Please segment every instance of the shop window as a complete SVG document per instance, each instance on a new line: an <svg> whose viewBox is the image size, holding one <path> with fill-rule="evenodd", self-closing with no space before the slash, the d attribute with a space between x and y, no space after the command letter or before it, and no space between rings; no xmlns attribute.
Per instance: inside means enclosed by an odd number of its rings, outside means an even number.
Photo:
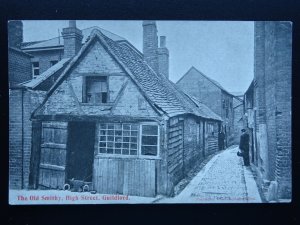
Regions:
<svg viewBox="0 0 300 225"><path fill-rule="evenodd" d="M85 83L83 89L84 90L85 90L83 94L83 102L88 103L99 104L103 103L107 103L108 99L108 90L107 77L103 76L100 76L96 77L86 77Z"/></svg>
<svg viewBox="0 0 300 225"><path fill-rule="evenodd" d="M152 156L156 156L158 155L159 143L159 130L157 125L143 124L141 126L141 155Z"/></svg>
<svg viewBox="0 0 300 225"><path fill-rule="evenodd" d="M99 144L98 148L100 153L114 154L129 155L138 155L138 124L124 124L116 123L114 124L100 124L99 135L98 133L99 139Z"/></svg>

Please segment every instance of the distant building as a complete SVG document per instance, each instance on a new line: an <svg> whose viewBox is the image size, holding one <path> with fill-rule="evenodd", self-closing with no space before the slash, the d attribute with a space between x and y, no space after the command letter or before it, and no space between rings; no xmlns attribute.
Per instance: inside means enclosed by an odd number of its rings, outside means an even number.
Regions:
<svg viewBox="0 0 300 225"><path fill-rule="evenodd" d="M233 108L234 116L233 114L234 126L234 135L233 133L234 139L234 144L239 144L241 132L241 129L245 128L244 127L243 119L244 111L243 98L243 94L235 94L235 96L233 99Z"/></svg>
<svg viewBox="0 0 300 225"><path fill-rule="evenodd" d="M234 124L233 117L234 119L233 104L233 95L226 90L216 81L210 78L204 74L194 67L192 67L176 82L177 86L190 95L195 97L201 102L206 105L222 118L223 122L221 127L219 129L223 131L226 136L225 141L227 146L231 146L234 142Z"/></svg>
<svg viewBox="0 0 300 225"><path fill-rule="evenodd" d="M244 96L244 122L250 135L250 150L252 167L256 170L258 177L258 183L264 192L266 200L271 201L283 199L291 199L292 195L292 174L291 160L292 154L291 125L291 87L292 83L291 79L292 51L292 27L290 22L255 22L255 56L254 79Z"/></svg>

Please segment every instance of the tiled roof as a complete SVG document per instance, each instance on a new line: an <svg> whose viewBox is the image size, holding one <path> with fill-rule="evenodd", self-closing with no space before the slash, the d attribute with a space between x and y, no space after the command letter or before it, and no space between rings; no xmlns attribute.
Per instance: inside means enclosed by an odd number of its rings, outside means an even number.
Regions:
<svg viewBox="0 0 300 225"><path fill-rule="evenodd" d="M64 58L44 72L35 78L31 80L24 83L22 83L22 85L28 88L34 88L36 87L53 75L55 73L64 67L64 66L69 60L69 58Z"/></svg>
<svg viewBox="0 0 300 225"><path fill-rule="evenodd" d="M60 36L48 40L42 41L36 42L38 43L30 42L29 43L29 44L24 43L21 45L23 45L22 49L25 50L27 50L37 48L48 48L61 46L61 48L64 44L64 41L62 36ZM90 35L92 30L96 30L95 29L100 31L106 36L114 41L123 41L127 40L123 38L106 30L103 29L96 26L88 28L82 30L83 37L82 42L83 43L85 43Z"/></svg>
<svg viewBox="0 0 300 225"><path fill-rule="evenodd" d="M14 47L8 47L9 52L10 51L14 51L20 54L21 54L25 55L29 57L33 57L33 56L27 53L26 53L19 49Z"/></svg>
<svg viewBox="0 0 300 225"><path fill-rule="evenodd" d="M222 121L222 118L212 111L211 109L201 102L195 97L191 96L187 94L186 94L197 106L204 116L203 117Z"/></svg>
<svg viewBox="0 0 300 225"><path fill-rule="evenodd" d="M144 61L141 55L133 48L129 45L125 45L117 42L109 38L98 30L94 30L91 35L88 41L74 58L70 62L60 77L48 92L48 97L63 80L69 69L73 66L83 53L83 52L87 50L89 46L97 37L106 48L135 82L146 98L157 111L170 117L183 114L193 114L200 117L218 120L222 118L212 116L210 112L204 107L201 105L200 107L192 100L182 92L170 81L163 75L155 73L151 67Z"/></svg>

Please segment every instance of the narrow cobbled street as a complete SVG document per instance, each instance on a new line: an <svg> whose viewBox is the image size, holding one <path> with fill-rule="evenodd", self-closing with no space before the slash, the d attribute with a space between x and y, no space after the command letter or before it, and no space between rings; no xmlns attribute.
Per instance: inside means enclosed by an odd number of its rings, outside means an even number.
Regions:
<svg viewBox="0 0 300 225"><path fill-rule="evenodd" d="M175 202L180 203L257 203L261 201L257 186L250 168L243 166L243 162L242 158L237 156L238 147L232 147L225 150L211 159L205 166L191 181L180 194L172 198L164 198L157 202L162 203L171 203Z"/></svg>

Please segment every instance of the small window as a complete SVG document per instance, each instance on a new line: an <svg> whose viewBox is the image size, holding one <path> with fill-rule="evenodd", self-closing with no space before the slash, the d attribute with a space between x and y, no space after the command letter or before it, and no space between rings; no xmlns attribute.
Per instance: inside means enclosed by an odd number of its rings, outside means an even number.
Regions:
<svg viewBox="0 0 300 225"><path fill-rule="evenodd" d="M145 124L141 125L141 155L153 156L157 156L158 155L159 143L159 130L157 125L143 125Z"/></svg>
<svg viewBox="0 0 300 225"><path fill-rule="evenodd" d="M33 76L38 76L40 74L39 67L39 62L33 62L32 65L32 72Z"/></svg>
<svg viewBox="0 0 300 225"><path fill-rule="evenodd" d="M50 66L54 66L57 62L58 64L58 60L53 60L51 61L50 62Z"/></svg>
<svg viewBox="0 0 300 225"><path fill-rule="evenodd" d="M85 87L85 91L84 95L83 102L88 103L98 104L101 103L107 103L108 99L108 92L107 77L101 76L99 77L88 77L86 78Z"/></svg>

